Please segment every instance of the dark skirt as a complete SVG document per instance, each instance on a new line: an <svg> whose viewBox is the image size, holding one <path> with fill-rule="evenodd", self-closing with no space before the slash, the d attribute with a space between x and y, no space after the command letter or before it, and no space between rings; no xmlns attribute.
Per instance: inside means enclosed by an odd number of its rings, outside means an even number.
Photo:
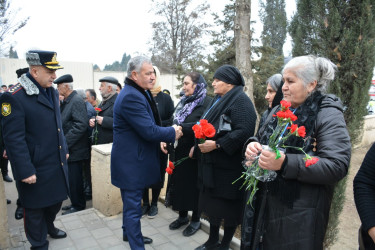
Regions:
<svg viewBox="0 0 375 250"><path fill-rule="evenodd" d="M241 224L244 204L242 199L227 199L213 196L208 189L203 188L201 191L199 197L199 211L209 217L209 222L213 225L221 225L221 221L224 220L224 226L236 226Z"/></svg>
<svg viewBox="0 0 375 250"><path fill-rule="evenodd" d="M172 175L169 176L168 191L169 198L170 203L167 205L171 205L173 210L182 211L194 211L198 209L199 190L197 184L197 160L189 158L175 168Z"/></svg>

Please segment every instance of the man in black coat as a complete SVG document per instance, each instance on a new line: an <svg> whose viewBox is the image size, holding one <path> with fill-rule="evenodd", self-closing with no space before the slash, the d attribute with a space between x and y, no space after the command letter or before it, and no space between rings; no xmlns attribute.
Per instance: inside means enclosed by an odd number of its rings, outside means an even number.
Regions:
<svg viewBox="0 0 375 250"><path fill-rule="evenodd" d="M117 78L112 77L108 76L99 80L101 84L99 89L103 99L97 109L97 117L90 119L89 123L90 127L94 128L93 131L93 145L111 143L113 142L113 107L116 99L118 95L116 91L118 82Z"/></svg>
<svg viewBox="0 0 375 250"><path fill-rule="evenodd" d="M84 194L83 181L83 168L84 160L89 159L89 145L87 136L88 122L87 110L84 101L73 88L73 77L69 74L60 77L53 82L57 85L58 93L65 98L64 99L61 105L61 118L64 132L70 154L68 161L70 195L71 205L61 208L66 211L62 213L63 215L73 213L85 209L86 205L86 202Z"/></svg>
<svg viewBox="0 0 375 250"><path fill-rule="evenodd" d="M1 108L3 135L8 157L11 163L14 177L17 183L20 199L24 209L24 224L26 236L33 249L48 249L47 233L53 238L66 238L66 233L54 227L54 220L61 207L62 201L67 199L68 189L68 177L67 158L69 157L66 143L62 128L58 96L57 91L51 86L56 76L55 70L62 68L56 60L56 52L33 50L26 53L26 59L30 67L28 73L21 76L18 83L1 96Z"/></svg>

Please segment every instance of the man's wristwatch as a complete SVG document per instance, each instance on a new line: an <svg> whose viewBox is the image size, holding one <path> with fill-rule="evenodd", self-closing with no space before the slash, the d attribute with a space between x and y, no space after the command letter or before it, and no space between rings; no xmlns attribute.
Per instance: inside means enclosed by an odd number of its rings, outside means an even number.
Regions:
<svg viewBox="0 0 375 250"><path fill-rule="evenodd" d="M221 145L220 144L216 143L216 148L219 149L221 148Z"/></svg>

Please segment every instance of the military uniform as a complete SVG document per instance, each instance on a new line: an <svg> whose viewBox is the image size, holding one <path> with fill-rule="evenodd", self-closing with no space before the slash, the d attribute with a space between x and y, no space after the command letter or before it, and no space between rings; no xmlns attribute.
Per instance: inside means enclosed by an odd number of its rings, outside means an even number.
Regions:
<svg viewBox="0 0 375 250"><path fill-rule="evenodd" d="M26 235L33 249L48 249L47 233L53 236L62 231L55 228L53 222L61 206L63 200L67 199L68 189L68 171L66 157L68 152L61 122L59 103L57 91L52 87L44 88L28 73L21 76L18 83L1 96L1 108L3 135L8 157L11 163L14 177L17 183L21 202L25 209L25 229ZM31 58L27 57L28 65L41 65L53 70L62 68L55 59L56 52L29 51L27 56L31 54ZM30 184L21 181L36 174L36 183ZM60 238L65 237L56 235Z"/></svg>

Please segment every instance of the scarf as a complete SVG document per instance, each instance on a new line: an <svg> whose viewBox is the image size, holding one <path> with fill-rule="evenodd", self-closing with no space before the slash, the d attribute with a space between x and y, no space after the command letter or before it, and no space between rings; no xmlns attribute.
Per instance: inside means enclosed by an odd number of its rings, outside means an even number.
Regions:
<svg viewBox="0 0 375 250"><path fill-rule="evenodd" d="M315 124L317 115L319 111L320 105L324 97L320 92L316 91L306 99L304 103L298 107L294 113L298 118L294 123L300 126L305 126L306 130L306 135L304 139L300 137L292 136L285 142L285 145L303 148L305 152L309 153L313 149L312 142L314 141L315 131ZM295 200L299 198L300 184L297 180L287 180L282 177L280 173L278 173L277 177L273 182L261 183L266 185L271 195L279 197L281 202L292 208ZM274 129L277 125L277 117L273 117L268 124L263 125L266 126L261 135L257 135L261 144L266 145ZM286 153L303 154L301 151L287 147ZM281 108L277 108L275 112L276 113Z"/></svg>
<svg viewBox="0 0 375 250"><path fill-rule="evenodd" d="M183 96L177 106L175 110L174 117L175 117L173 123L178 125L182 124L185 120L187 116L189 116L196 107L203 102L207 94L206 86L208 86L204 83L197 83L196 87L192 96Z"/></svg>
<svg viewBox="0 0 375 250"><path fill-rule="evenodd" d="M145 90L142 88L131 79L127 77L126 76L125 83L125 84L129 84L128 85L133 87L138 91L144 96L151 107L151 108L155 122L158 126L161 126L161 121L159 113L155 102L150 91L149 90Z"/></svg>
<svg viewBox="0 0 375 250"><path fill-rule="evenodd" d="M115 91L112 93L110 93L105 96L101 96L103 97L102 104L103 106L106 102L106 101L113 97L117 92Z"/></svg>

